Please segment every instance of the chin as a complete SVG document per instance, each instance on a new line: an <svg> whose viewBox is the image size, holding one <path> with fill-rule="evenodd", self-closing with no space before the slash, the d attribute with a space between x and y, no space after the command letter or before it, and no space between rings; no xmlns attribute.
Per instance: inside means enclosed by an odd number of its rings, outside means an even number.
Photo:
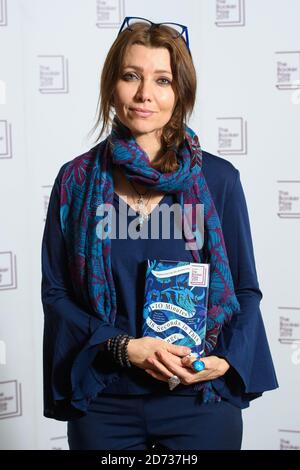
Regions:
<svg viewBox="0 0 300 470"><path fill-rule="evenodd" d="M145 123L143 122L141 123L137 122L133 122L131 121L126 124L132 132L139 134L143 134L155 132L158 128L158 126L154 126L149 123Z"/></svg>

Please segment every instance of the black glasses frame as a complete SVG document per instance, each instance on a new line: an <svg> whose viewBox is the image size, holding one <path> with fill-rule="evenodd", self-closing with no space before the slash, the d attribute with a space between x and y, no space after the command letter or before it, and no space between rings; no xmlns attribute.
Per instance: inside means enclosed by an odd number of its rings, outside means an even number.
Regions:
<svg viewBox="0 0 300 470"><path fill-rule="evenodd" d="M132 31L131 27L130 29L129 21L134 19L135 20L143 20L149 23L150 23L150 25L149 29L163 25L172 25L181 27L182 29L181 33L178 32L178 36L174 37L174 39L182 36L184 39L186 44L189 51L190 53L189 40L188 30L187 26L181 24L169 22L155 23L145 18L139 17L125 17L123 22L120 28L117 37L123 30L125 25L126 25L128 29Z"/></svg>

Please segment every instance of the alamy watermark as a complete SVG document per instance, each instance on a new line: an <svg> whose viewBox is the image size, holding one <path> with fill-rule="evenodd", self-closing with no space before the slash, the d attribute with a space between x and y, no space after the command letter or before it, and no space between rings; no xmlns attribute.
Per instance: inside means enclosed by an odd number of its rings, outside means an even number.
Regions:
<svg viewBox="0 0 300 470"><path fill-rule="evenodd" d="M140 223L139 216L135 210L127 203L127 196L125 199L119 198L119 210L118 215L112 203L106 203L100 204L97 208L96 215L102 219L97 223L96 231L98 238L102 240L107 238L114 239L124 239L129 238L135 240L139 238L146 239L185 239L185 250L201 250L204 243L204 204L184 204L182 209L181 204L177 203L170 205L164 203L157 205L151 205L150 217L142 225L142 229L137 229ZM118 236L116 228L117 215L118 217ZM151 226L149 231L149 220L151 220ZM128 216L132 219L128 224ZM173 225L173 232L171 235L171 228ZM172 225L172 217L174 222Z"/></svg>

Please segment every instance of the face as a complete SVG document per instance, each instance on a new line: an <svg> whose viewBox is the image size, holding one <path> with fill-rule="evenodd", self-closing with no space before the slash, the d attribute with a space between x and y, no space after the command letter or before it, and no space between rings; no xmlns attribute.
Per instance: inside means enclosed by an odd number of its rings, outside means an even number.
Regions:
<svg viewBox="0 0 300 470"><path fill-rule="evenodd" d="M123 124L127 126L135 137L148 136L148 137L160 135L162 128L167 124L171 117L176 103L175 94L172 83L173 78L171 69L170 52L165 48L149 48L142 45L133 45L128 48L124 58L120 76L116 84L114 95L114 105L116 114Z"/></svg>

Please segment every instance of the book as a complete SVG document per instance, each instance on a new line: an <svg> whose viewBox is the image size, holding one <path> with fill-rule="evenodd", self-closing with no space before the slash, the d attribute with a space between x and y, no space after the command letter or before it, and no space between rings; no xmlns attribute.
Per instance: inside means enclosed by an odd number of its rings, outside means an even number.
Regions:
<svg viewBox="0 0 300 470"><path fill-rule="evenodd" d="M191 355L200 357L204 356L204 347L206 328L209 282L209 264L175 260L153 260L147 259L143 314L142 335L162 339L169 343L181 346L188 346L191 350Z"/></svg>

